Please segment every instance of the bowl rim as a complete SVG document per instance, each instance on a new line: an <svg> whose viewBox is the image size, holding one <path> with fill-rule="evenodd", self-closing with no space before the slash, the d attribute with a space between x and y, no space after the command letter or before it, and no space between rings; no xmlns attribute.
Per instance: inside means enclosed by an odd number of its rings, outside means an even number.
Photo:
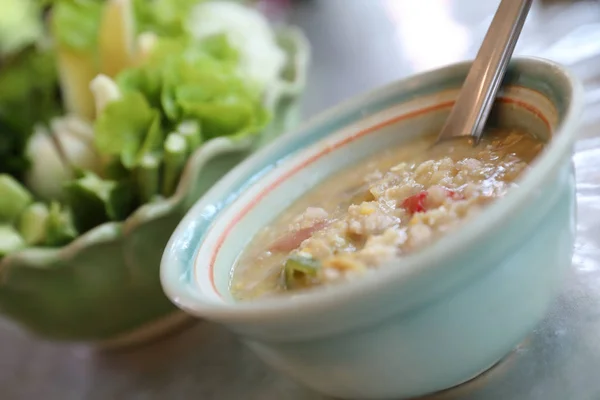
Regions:
<svg viewBox="0 0 600 400"><path fill-rule="evenodd" d="M292 315L298 317L336 308L349 301L381 289L402 285L414 276L439 267L441 259L448 259L467 249L480 237L503 223L507 215L523 207L527 201L560 164L564 157L571 154L583 106L583 87L577 78L566 68L552 61L536 57L516 57L511 63L517 66L543 70L554 75L569 92L564 114L559 120L552 139L544 154L538 157L530 171L522 178L519 190L512 191L499 201L486 208L486 218L474 218L455 235L447 235L427 247L429 251L417 252L403 258L404 269L400 270L393 268L383 268L360 279L333 286L325 290L315 290L296 296L281 296L244 302L225 301L213 302L200 292L194 279L187 282L181 278L181 272L176 270L179 251L176 246L179 239L201 214L206 205L222 198L226 193L215 194L232 183L236 175L257 160L263 158L278 144L303 131L308 131L345 112L358 106L373 103L385 94L406 91L409 85L426 87L439 75L453 71L466 71L471 64L470 60L452 64L401 79L346 101L326 111L311 119L293 132L283 136L247 159L232 170L205 194L190 210L173 233L165 250L161 263L161 283L165 293L177 306L194 315L223 322L255 322L266 321ZM198 250L197 246L192 257L185 270L195 268ZM211 220L209 228L221 217L218 215ZM318 142L336 131L330 131L314 143ZM360 123L360 119L349 124Z"/></svg>

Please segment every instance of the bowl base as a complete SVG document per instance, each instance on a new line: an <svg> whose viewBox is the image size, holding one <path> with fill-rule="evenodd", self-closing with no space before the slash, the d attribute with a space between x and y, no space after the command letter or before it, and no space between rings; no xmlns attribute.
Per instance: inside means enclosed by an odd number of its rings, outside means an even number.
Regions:
<svg viewBox="0 0 600 400"><path fill-rule="evenodd" d="M476 389L485 386L487 382L486 378L506 370L512 363L518 351L529 343L531 339L528 337L507 354L471 377L446 389L421 397L415 400L440 400L454 398L457 396L464 396Z"/></svg>
<svg viewBox="0 0 600 400"><path fill-rule="evenodd" d="M127 349L138 346L145 345L170 335L178 333L194 325L197 320L189 315L181 311L175 311L157 320L150 322L135 329L112 338L94 343L94 347L100 351L118 351Z"/></svg>

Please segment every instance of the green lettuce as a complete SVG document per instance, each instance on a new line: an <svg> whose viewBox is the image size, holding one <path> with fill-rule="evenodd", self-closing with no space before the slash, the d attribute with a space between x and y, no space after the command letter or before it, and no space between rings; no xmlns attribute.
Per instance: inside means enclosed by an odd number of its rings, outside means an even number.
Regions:
<svg viewBox="0 0 600 400"><path fill-rule="evenodd" d="M153 109L143 95L137 91L129 91L123 93L121 98L108 104L97 120L95 126L95 141L96 147L101 153L111 156L117 156L124 167L130 169L138 165L143 156L147 152L159 149L164 139L160 123L160 116L157 110Z"/></svg>
<svg viewBox="0 0 600 400"><path fill-rule="evenodd" d="M185 34L187 20L193 6L207 0L133 0L134 11L136 20L137 32L153 32L161 36L178 36Z"/></svg>
<svg viewBox="0 0 600 400"><path fill-rule="evenodd" d="M158 152L168 133L172 132L184 121L195 123L202 128L202 139L208 139L221 136L240 137L259 132L269 122L269 115L263 105L260 91L252 84L243 79L236 69L237 56L225 37L221 35L201 42L179 38L161 38L145 64L125 71L117 76L117 82L123 95L120 99L109 103L97 119L95 128L96 146L100 152L106 155L119 157L121 164L127 169L136 168L145 154Z"/></svg>
<svg viewBox="0 0 600 400"><path fill-rule="evenodd" d="M52 31L55 39L61 45L71 49L81 51L94 49L98 41L98 33L102 15L103 4L104 0L54 0L52 3Z"/></svg>

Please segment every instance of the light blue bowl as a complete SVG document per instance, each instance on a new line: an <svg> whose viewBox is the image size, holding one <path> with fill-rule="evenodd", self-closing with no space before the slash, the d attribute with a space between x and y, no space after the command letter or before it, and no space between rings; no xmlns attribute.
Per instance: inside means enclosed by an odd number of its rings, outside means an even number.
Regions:
<svg viewBox="0 0 600 400"><path fill-rule="evenodd" d="M321 393L348 399L408 398L442 390L469 380L495 364L510 351L539 323L559 288L563 273L570 266L575 233L575 192L571 153L582 105L582 88L564 68L543 59L523 58L512 63L490 123L508 128L521 128L550 141L548 145L519 183L520 187L487 208L481 215L422 251L406 257L364 279L322 290L246 303L235 303L227 290L232 264L253 235L309 188L331 174L383 149L399 145L413 137L439 131L471 63L460 63L400 81L350 101L318 117L294 133L286 135L238 166L216 185L193 207L174 233L162 258L161 277L164 290L175 304L195 316L219 322L230 328L268 364Z"/></svg>

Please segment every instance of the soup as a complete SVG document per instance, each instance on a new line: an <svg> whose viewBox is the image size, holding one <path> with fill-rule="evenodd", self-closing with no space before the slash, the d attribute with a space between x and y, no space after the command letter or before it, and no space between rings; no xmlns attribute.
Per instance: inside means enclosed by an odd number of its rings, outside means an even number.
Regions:
<svg viewBox="0 0 600 400"><path fill-rule="evenodd" d="M283 213L256 235L235 263L231 283L231 294L238 300L245 300L357 279L380 268L402 268L402 262L392 262L431 243L441 236L459 228L464 221L480 212L485 206L515 186L514 181L527 169L529 164L543 148L543 142L521 132L498 130L487 133L476 148L467 140L448 141L431 148L436 137L419 138L400 147L380 153L327 179L295 202Z"/></svg>

